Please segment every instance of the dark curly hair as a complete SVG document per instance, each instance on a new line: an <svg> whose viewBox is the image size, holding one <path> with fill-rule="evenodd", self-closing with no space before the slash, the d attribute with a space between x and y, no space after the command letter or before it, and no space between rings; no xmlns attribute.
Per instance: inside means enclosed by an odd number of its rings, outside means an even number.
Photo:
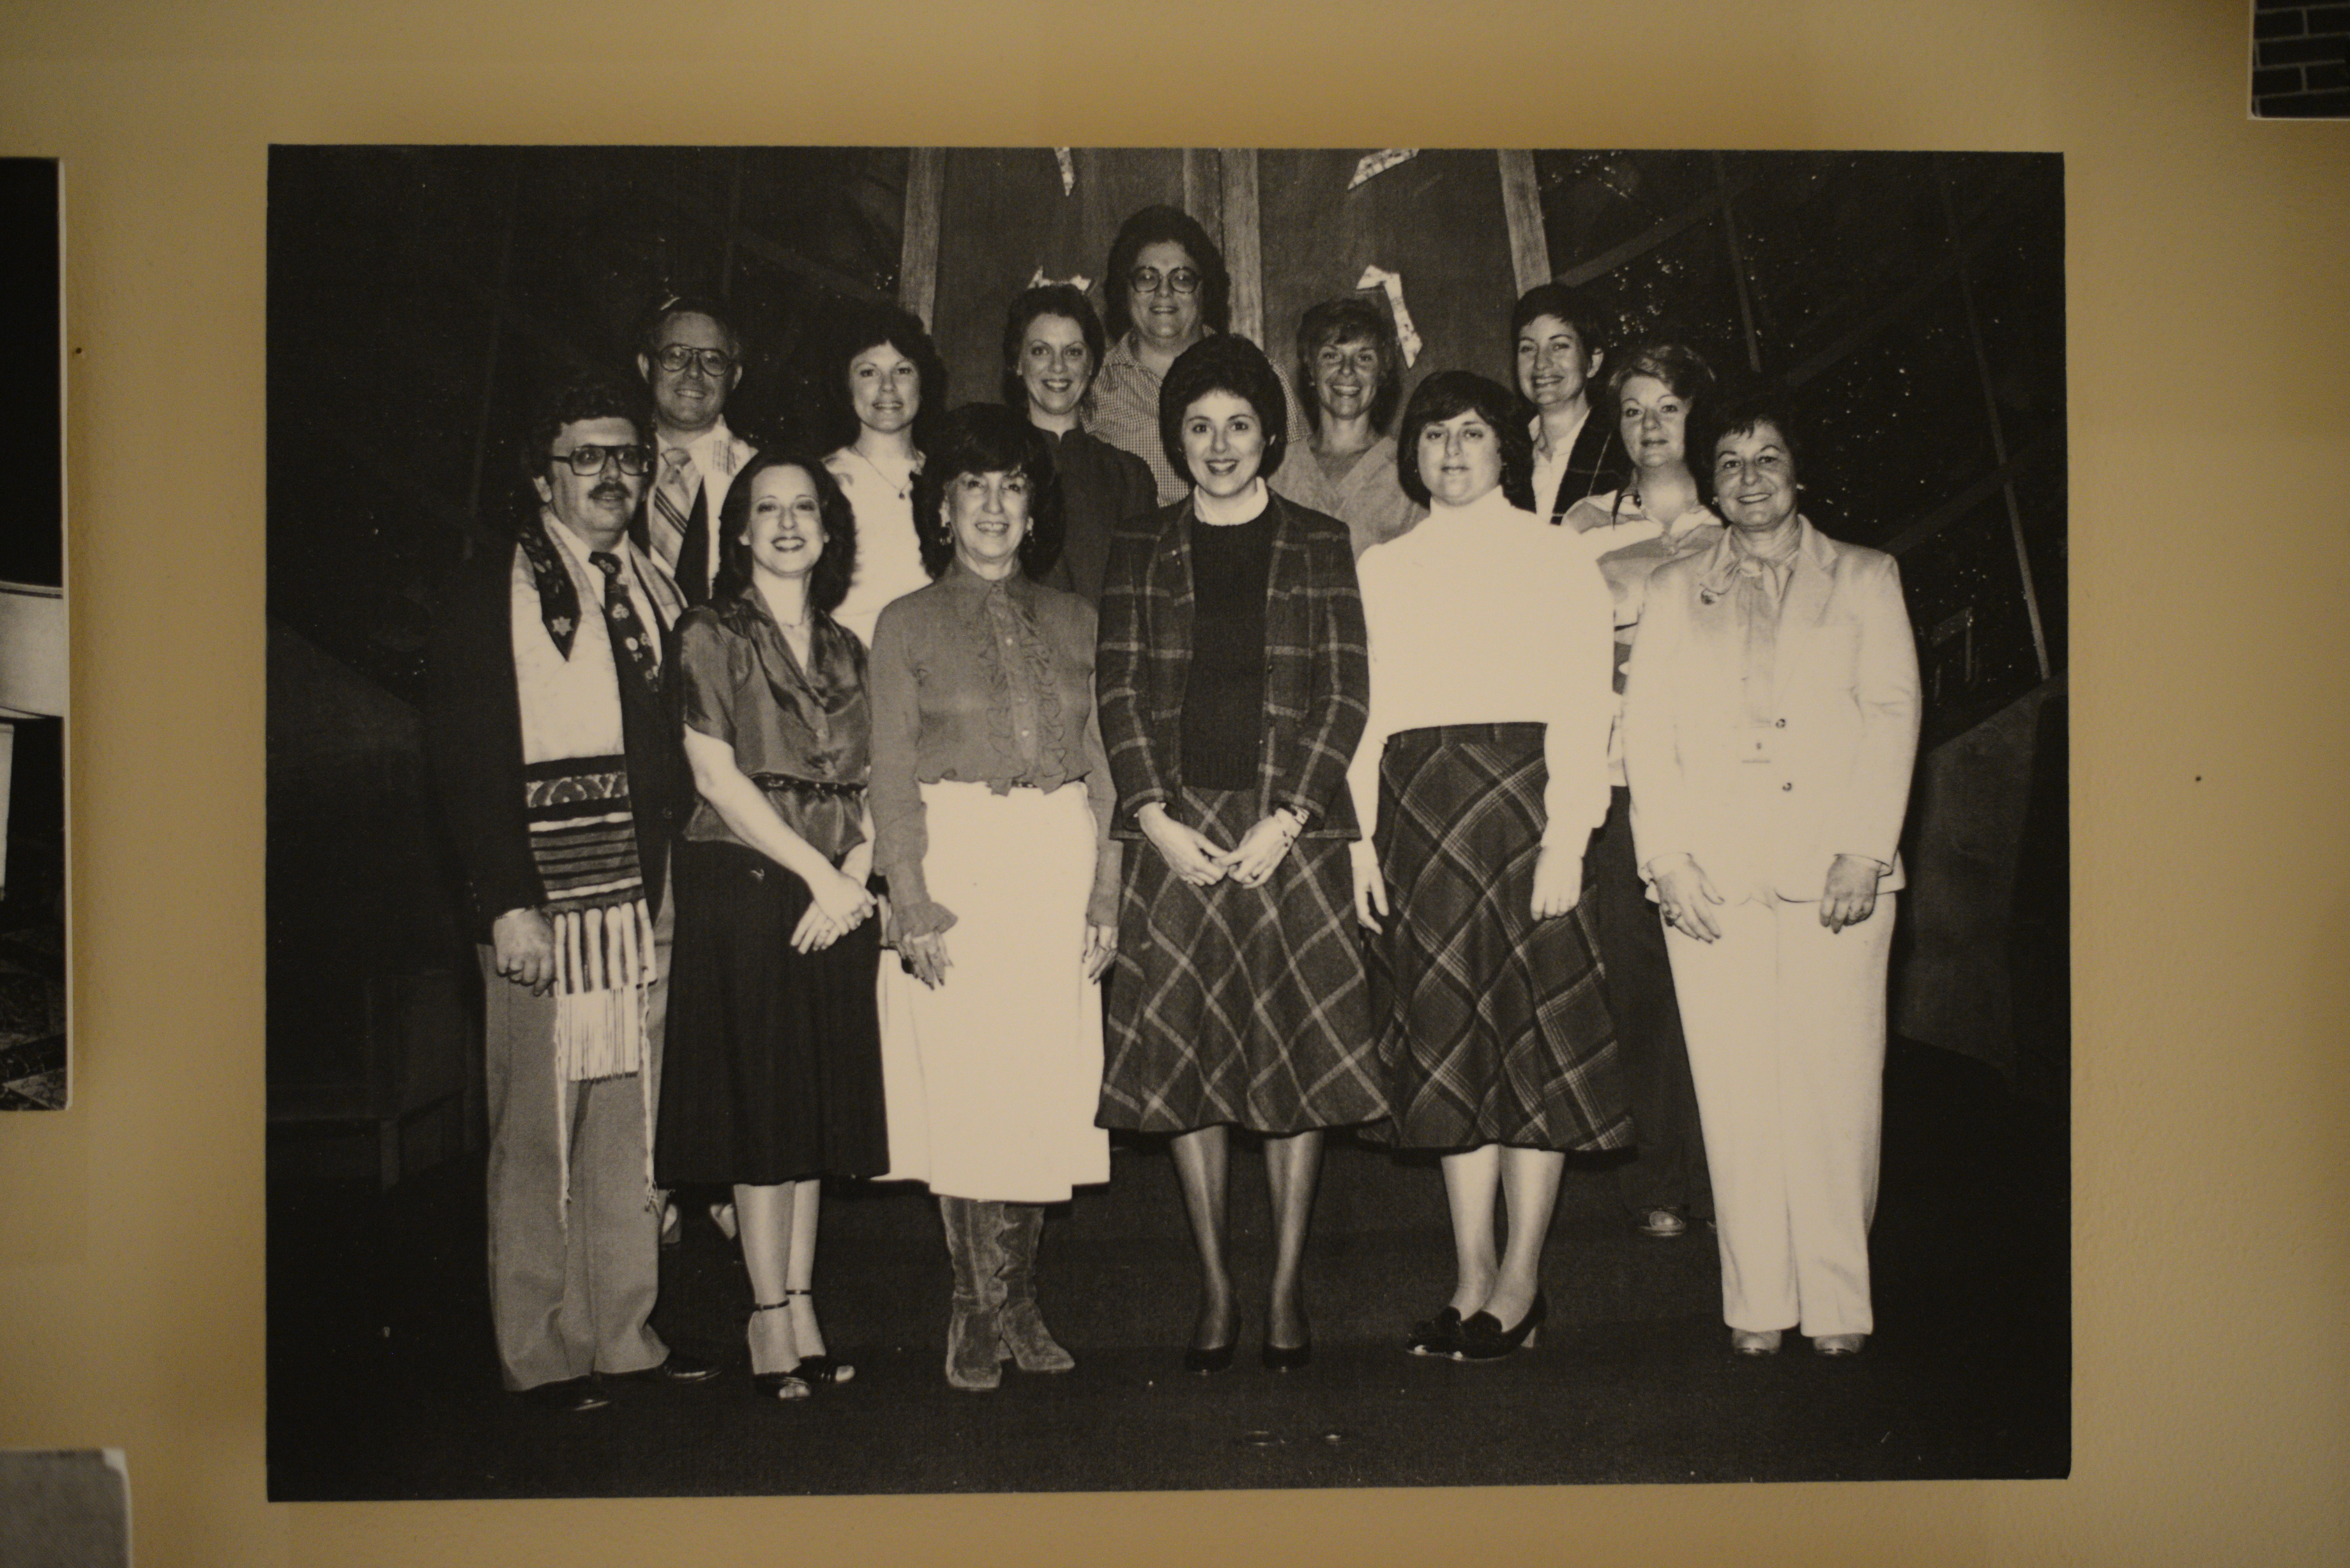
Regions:
<svg viewBox="0 0 2350 1568"><path fill-rule="evenodd" d="M1357 296L1328 300L1309 308L1300 319L1296 336L1300 387L1310 389L1315 384L1317 355L1325 347L1362 340L1374 346L1379 359L1379 384L1368 411L1372 429L1384 431L1392 421L1401 400L1402 353L1390 312ZM1315 432L1318 434L1322 411L1317 398L1310 395L1302 400L1305 412Z"/></svg>
<svg viewBox="0 0 2350 1568"><path fill-rule="evenodd" d="M1180 245L1201 273L1201 306L1202 323L1210 333L1220 335L1229 331L1231 276L1220 252L1198 222L1177 207L1155 204L1138 211L1123 223L1108 253L1102 289L1107 307L1106 324L1110 340L1123 339L1132 329L1128 279L1140 251L1152 244L1173 243Z"/></svg>
<svg viewBox="0 0 2350 1568"><path fill-rule="evenodd" d="M954 540L943 512L949 485L964 475L1017 472L1026 477L1030 494L1028 528L1019 545L1018 559L1029 577L1040 577L1057 559L1064 541L1061 497L1050 441L1024 415L998 404L973 402L954 410L941 420L914 485L912 500L922 563L933 578L942 576L954 556Z"/></svg>
<svg viewBox="0 0 2350 1568"><path fill-rule="evenodd" d="M1045 284L1027 288L1014 299L1007 313L1003 348L1002 400L1004 406L1025 413L1027 403L1026 389L1020 372L1022 354L1031 325L1042 316L1060 316L1076 322L1089 352L1088 389L1092 375L1097 373L1107 344L1101 319L1084 293L1070 284Z"/></svg>
<svg viewBox="0 0 2350 1568"><path fill-rule="evenodd" d="M1180 353L1170 366L1161 385L1159 416L1163 449L1178 472L1191 478L1181 440L1181 424L1189 407L1209 393L1222 391L1248 401L1264 429L1266 445L1258 477L1269 479L1279 470L1289 438L1284 387L1263 350L1243 336L1223 334L1207 337Z"/></svg>
<svg viewBox="0 0 2350 1568"><path fill-rule="evenodd" d="M583 421L610 418L626 419L635 426L639 442L647 442L653 429L650 399L642 385L603 374L587 373L564 381L544 397L533 410L518 456L528 505L535 510L538 504L535 483L546 475L551 460L552 443L567 425Z"/></svg>
<svg viewBox="0 0 2350 1568"><path fill-rule="evenodd" d="M853 443L859 428L848 390L848 371L856 357L885 343L916 365L920 401L912 426L916 452L928 452L930 431L945 406L949 373L930 335L917 317L894 306L868 303L845 309L823 335L826 348L818 377L826 420L825 438L834 449Z"/></svg>
<svg viewBox="0 0 2350 1568"><path fill-rule="evenodd" d="M1533 437L1518 413L1518 399L1498 382L1471 372L1452 370L1433 373L1419 384L1407 405L1399 436L1399 481L1406 494L1421 506L1431 505L1431 494L1420 472L1419 449L1423 430L1472 411L1494 431L1502 459L1501 487L1505 496L1521 509L1533 510Z"/></svg>
<svg viewBox="0 0 2350 1568"><path fill-rule="evenodd" d="M1765 387L1752 387L1722 400L1719 409L1705 421L1705 446L1698 448L1692 428L1690 467L1704 493L1714 499L1715 454L1722 439L1749 434L1766 424L1773 429L1794 471L1799 478L1802 471L1802 438L1792 400L1783 392Z"/></svg>
<svg viewBox="0 0 2350 1568"><path fill-rule="evenodd" d="M713 602L732 596L751 581L750 553L744 542L755 479L768 470L785 467L798 468L808 476L817 497L825 545L808 580L808 597L816 608L830 613L846 598L854 576L858 546L855 511L837 481L819 458L802 451L763 450L734 474L718 515L722 560L712 595Z"/></svg>

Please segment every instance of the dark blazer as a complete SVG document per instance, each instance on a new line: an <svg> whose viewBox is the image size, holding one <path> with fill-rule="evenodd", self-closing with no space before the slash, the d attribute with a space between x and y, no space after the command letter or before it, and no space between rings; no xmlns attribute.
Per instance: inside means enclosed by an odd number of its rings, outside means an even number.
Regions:
<svg viewBox="0 0 2350 1568"><path fill-rule="evenodd" d="M1628 478L1631 464L1619 439L1617 421L1609 410L1595 400L1571 450L1555 496L1534 498L1538 508L1544 508L1549 521L1555 525L1563 523L1565 513L1577 502L1602 492L1622 488Z"/></svg>
<svg viewBox="0 0 2350 1568"><path fill-rule="evenodd" d="M1266 613L1265 711L1260 746L1258 814L1288 805L1305 815L1310 836L1352 839L1361 836L1345 775L1367 717L1368 671L1365 627L1348 531L1342 522L1268 493L1274 514ZM1189 498L1122 525L1112 543L1100 610L1096 682L1100 725L1119 800L1112 828L1115 837L1140 837L1134 815L1147 804L1171 802L1180 783L1179 735L1192 647L1191 504Z"/></svg>
<svg viewBox="0 0 2350 1568"><path fill-rule="evenodd" d="M455 579L439 616L429 650L425 742L435 788L458 855L479 940L486 940L494 919L510 909L542 907L547 896L531 853L524 800L524 756L511 618L514 546L484 550ZM658 913L669 845L692 796L678 728L658 691L639 699L636 682L623 682L623 732L639 860L651 907ZM585 607L580 635L604 635L592 605ZM665 677L674 667L673 657L661 666Z"/></svg>
<svg viewBox="0 0 2350 1568"><path fill-rule="evenodd" d="M1052 441L1064 520L1064 536L1060 553L1040 578L1045 584L1074 593L1098 607L1111 541L1119 524L1158 512L1156 483L1143 461L1080 430L1047 439Z"/></svg>

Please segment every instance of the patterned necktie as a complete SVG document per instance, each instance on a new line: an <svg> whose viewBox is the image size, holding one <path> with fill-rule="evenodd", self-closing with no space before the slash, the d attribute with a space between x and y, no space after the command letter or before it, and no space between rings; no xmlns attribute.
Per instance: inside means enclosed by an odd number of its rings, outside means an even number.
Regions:
<svg viewBox="0 0 2350 1568"><path fill-rule="evenodd" d="M605 621L617 663L634 667L648 691L658 690L658 663L650 632L639 620L627 587L620 578L620 562L615 554L598 551L590 553L589 560L606 577L604 602Z"/></svg>
<svg viewBox="0 0 2350 1568"><path fill-rule="evenodd" d="M687 568L684 551L701 486L691 452L682 446L665 450L652 498L650 540L655 556L679 574Z"/></svg>

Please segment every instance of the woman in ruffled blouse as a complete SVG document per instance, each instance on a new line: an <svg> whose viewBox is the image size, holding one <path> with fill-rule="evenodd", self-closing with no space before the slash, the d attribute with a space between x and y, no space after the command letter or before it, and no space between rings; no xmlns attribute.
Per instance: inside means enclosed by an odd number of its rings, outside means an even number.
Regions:
<svg viewBox="0 0 2350 1568"><path fill-rule="evenodd" d="M917 985L892 985L889 1007L891 1175L925 1180L938 1197L955 1280L946 1355L948 1382L967 1391L996 1387L1004 1358L1031 1372L1067 1371L1075 1361L1047 1333L1032 1290L1044 1206L1109 1177L1107 1135L1092 1124L1102 1068L1101 1002L1096 984L1114 949L1120 853L1107 837L1113 796L1092 701L1096 615L1085 599L1030 580L1026 561L1048 555L1058 497L1045 435L1007 408L972 404L943 420L914 494L925 563L936 580L884 609L876 631L871 671L877 866L888 880L896 944Z"/></svg>
<svg viewBox="0 0 2350 1568"><path fill-rule="evenodd" d="M754 1304L747 1334L755 1386L767 1398L805 1398L814 1385L847 1381L853 1368L827 1353L815 1312L812 1282L821 1176L877 1176L888 1166L874 985L879 950L867 882L872 854L865 801L869 733L865 650L832 617L853 575L858 543L853 513L818 461L761 453L734 477L720 515L727 553L719 596L680 620L674 665L684 742L699 797L674 857L675 948L656 1159L663 1185L732 1184Z"/></svg>

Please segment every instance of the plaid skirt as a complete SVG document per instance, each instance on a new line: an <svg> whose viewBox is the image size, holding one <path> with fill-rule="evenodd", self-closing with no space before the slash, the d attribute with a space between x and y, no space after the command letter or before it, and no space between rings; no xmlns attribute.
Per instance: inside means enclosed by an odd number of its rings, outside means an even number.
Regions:
<svg viewBox="0 0 2350 1568"><path fill-rule="evenodd" d="M1107 1128L1176 1133L1228 1124L1274 1136L1373 1121L1388 1112L1378 1067L1354 908L1348 846L1339 838L1306 837L1296 842L1263 887L1244 889L1227 878L1203 889L1182 882L1147 842L1128 846L1116 959L1109 995L1105 1070L1097 1124ZM1255 822L1253 792L1185 788L1169 807L1175 817L1225 848L1233 846Z"/></svg>
<svg viewBox="0 0 2350 1568"><path fill-rule="evenodd" d="M1371 983L1392 1120L1373 1133L1405 1147L1458 1150L1494 1143L1556 1150L1613 1149L1633 1142L1626 1085L1595 949L1589 887L1571 915L1535 922L1531 914L1534 872L1545 817L1542 724L1506 724L1410 730L1390 737L1381 761L1378 847L1391 913L1372 942Z"/></svg>

